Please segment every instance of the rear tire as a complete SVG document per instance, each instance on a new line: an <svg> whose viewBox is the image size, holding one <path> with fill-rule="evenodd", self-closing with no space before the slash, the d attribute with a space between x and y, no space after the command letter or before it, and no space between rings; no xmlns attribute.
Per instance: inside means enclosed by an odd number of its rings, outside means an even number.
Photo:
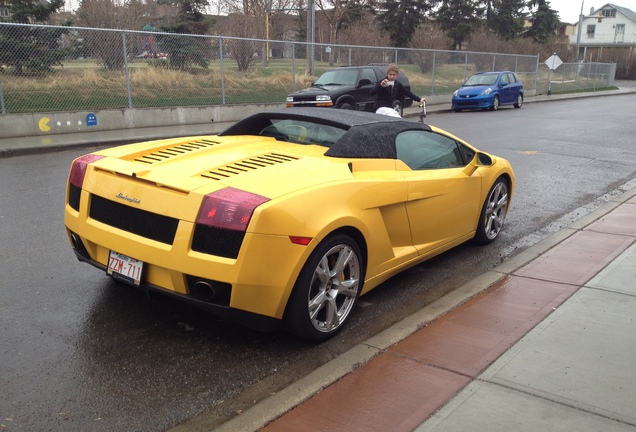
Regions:
<svg viewBox="0 0 636 432"><path fill-rule="evenodd" d="M334 336L342 329L352 310L362 288L365 273L363 257L356 242L347 235L337 234L327 238L314 250L305 264L296 282L287 305L284 320L286 330L304 338L316 341L324 341Z"/></svg>
<svg viewBox="0 0 636 432"><path fill-rule="evenodd" d="M523 104L523 95L520 93L517 98L517 102L513 105L515 109L516 108L520 108Z"/></svg>

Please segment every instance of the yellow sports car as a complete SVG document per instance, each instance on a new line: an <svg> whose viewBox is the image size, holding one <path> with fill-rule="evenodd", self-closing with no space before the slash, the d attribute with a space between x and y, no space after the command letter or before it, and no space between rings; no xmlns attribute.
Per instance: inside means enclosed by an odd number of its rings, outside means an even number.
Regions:
<svg viewBox="0 0 636 432"><path fill-rule="evenodd" d="M81 156L71 164L64 217L69 240L77 257L116 279L142 288L163 292L208 310L220 316L260 330L285 329L300 336L319 341L332 337L343 327L359 297L397 273L471 239L483 244L494 241L502 228L514 187L514 173L508 161L479 151L458 138L433 126L371 113L319 108L300 108L269 111L250 116L217 135L159 140L117 147Z"/></svg>

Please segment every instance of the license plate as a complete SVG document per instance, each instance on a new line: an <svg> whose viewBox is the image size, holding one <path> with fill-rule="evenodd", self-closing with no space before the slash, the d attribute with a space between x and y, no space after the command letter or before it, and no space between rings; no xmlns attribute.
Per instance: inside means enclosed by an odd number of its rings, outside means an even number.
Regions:
<svg viewBox="0 0 636 432"><path fill-rule="evenodd" d="M144 262L113 251L110 251L109 261L108 262L107 273L116 279L124 281L131 284L139 286L143 269Z"/></svg>

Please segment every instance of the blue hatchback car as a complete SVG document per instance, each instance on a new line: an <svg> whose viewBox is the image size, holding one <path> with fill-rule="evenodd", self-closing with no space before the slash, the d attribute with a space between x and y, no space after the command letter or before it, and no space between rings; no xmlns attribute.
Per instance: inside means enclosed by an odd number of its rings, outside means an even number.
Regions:
<svg viewBox="0 0 636 432"><path fill-rule="evenodd" d="M523 84L516 73L509 71L498 71L492 72L477 73L468 78L460 88L454 92L452 99L452 109L457 112L467 109L485 109L496 110L503 105L512 105L516 108L520 108L523 103L524 93Z"/></svg>

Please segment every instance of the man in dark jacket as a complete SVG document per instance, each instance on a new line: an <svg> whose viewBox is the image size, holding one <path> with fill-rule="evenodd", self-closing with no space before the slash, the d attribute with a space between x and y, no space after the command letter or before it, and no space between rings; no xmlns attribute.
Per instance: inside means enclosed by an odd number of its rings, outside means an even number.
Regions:
<svg viewBox="0 0 636 432"><path fill-rule="evenodd" d="M398 66L394 64L389 64L386 71L387 75L384 79L377 83L375 87L370 90L370 94L376 96L376 99L374 108L376 113L400 117L399 113L394 110L394 102L397 100L402 101L405 96L408 96L412 99L421 103L425 102L425 98L416 95L404 87L397 79L399 72Z"/></svg>

